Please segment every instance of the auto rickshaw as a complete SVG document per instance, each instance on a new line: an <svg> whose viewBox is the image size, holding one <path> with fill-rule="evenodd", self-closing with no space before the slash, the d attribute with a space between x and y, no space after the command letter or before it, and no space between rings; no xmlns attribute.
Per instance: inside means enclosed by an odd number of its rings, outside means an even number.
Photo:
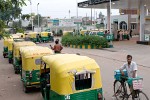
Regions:
<svg viewBox="0 0 150 100"><path fill-rule="evenodd" d="M8 44L8 62L11 63L13 62L13 52L12 49L13 51L13 46L12 45L14 41L9 41Z"/></svg>
<svg viewBox="0 0 150 100"><path fill-rule="evenodd" d="M25 33L25 41L30 41L30 33Z"/></svg>
<svg viewBox="0 0 150 100"><path fill-rule="evenodd" d="M25 34L23 33L16 33L16 35L17 35L21 38L25 38Z"/></svg>
<svg viewBox="0 0 150 100"><path fill-rule="evenodd" d="M40 71L41 57L45 55L53 54L53 51L47 47L37 46L31 46L29 47L22 47L20 48L20 52L22 60L21 78L22 81L24 86L24 92L26 93L31 91L28 90L32 87L40 87L40 81L39 77Z"/></svg>
<svg viewBox="0 0 150 100"><path fill-rule="evenodd" d="M54 54L56 55L51 55L43 56L40 70L40 80L42 96L43 96L44 100L104 100L102 88L102 83L100 69L97 63L92 59L88 57L84 56L77 55L73 54Z"/></svg>
<svg viewBox="0 0 150 100"><path fill-rule="evenodd" d="M4 37L4 43L3 52L3 56L4 58L8 57L8 41L13 41L13 38L11 37Z"/></svg>
<svg viewBox="0 0 150 100"><path fill-rule="evenodd" d="M13 41L8 41L8 61L10 64L13 63L13 43L16 42L20 42L24 41L24 39L15 37L13 37Z"/></svg>
<svg viewBox="0 0 150 100"><path fill-rule="evenodd" d="M38 42L42 43L40 42L42 42L41 39L41 34L37 32L33 32L29 34L30 38L31 41L35 43Z"/></svg>
<svg viewBox="0 0 150 100"><path fill-rule="evenodd" d="M41 32L41 41L44 42L48 42L49 40L48 32Z"/></svg>
<svg viewBox="0 0 150 100"><path fill-rule="evenodd" d="M73 31L64 31L63 34L64 36L69 34L73 34Z"/></svg>
<svg viewBox="0 0 150 100"><path fill-rule="evenodd" d="M21 62L20 53L19 54L20 47L31 46L35 46L36 44L32 42L26 41L22 41L24 42L14 42L13 45L13 61L14 69L16 74L20 73Z"/></svg>
<svg viewBox="0 0 150 100"><path fill-rule="evenodd" d="M81 30L80 33L82 35L88 35L89 33L89 31L87 30Z"/></svg>

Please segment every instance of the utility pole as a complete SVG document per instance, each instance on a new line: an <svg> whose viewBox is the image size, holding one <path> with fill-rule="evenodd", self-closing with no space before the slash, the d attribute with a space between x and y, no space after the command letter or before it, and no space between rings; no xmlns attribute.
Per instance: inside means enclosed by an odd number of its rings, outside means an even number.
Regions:
<svg viewBox="0 0 150 100"><path fill-rule="evenodd" d="M39 32L39 14L38 10L39 2L37 5L37 9L38 21L38 34Z"/></svg>
<svg viewBox="0 0 150 100"><path fill-rule="evenodd" d="M33 22L32 9L32 0L30 0L30 2L31 14L30 13L31 18L32 28L32 32L33 30Z"/></svg>
<svg viewBox="0 0 150 100"><path fill-rule="evenodd" d="M92 7L91 9L91 26L92 24Z"/></svg>

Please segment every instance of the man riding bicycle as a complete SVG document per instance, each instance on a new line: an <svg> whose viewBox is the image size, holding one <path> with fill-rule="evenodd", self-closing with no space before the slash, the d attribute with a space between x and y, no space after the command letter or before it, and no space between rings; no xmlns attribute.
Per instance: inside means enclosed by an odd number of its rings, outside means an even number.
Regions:
<svg viewBox="0 0 150 100"><path fill-rule="evenodd" d="M129 78L136 78L137 76L137 72L138 68L137 70L137 64L133 61L132 60L132 56L131 55L127 55L127 61L120 69L121 74L124 76L124 74L123 70L125 69L127 71L128 77ZM132 93L133 89L133 86L131 86L129 85L130 90ZM133 92L132 97L134 97L134 93Z"/></svg>

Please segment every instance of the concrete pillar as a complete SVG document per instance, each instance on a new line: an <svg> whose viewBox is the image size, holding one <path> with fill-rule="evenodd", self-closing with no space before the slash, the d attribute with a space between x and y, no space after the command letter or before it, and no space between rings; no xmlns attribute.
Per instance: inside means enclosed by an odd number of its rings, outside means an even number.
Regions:
<svg viewBox="0 0 150 100"><path fill-rule="evenodd" d="M150 9L148 9L148 15L150 15Z"/></svg>
<svg viewBox="0 0 150 100"><path fill-rule="evenodd" d="M146 7L144 5L144 1L142 0L140 0L140 41L144 41L144 35L145 25L145 21L146 11Z"/></svg>
<svg viewBox="0 0 150 100"><path fill-rule="evenodd" d="M111 13L110 10L110 6L108 2L107 9L107 29L110 30L110 17Z"/></svg>
<svg viewBox="0 0 150 100"><path fill-rule="evenodd" d="M128 25L127 30L130 29L131 29L131 14L129 14L128 17Z"/></svg>

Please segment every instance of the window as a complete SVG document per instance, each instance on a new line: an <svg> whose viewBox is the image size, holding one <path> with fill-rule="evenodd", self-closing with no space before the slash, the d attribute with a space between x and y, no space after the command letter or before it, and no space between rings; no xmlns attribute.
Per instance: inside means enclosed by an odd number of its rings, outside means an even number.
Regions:
<svg viewBox="0 0 150 100"><path fill-rule="evenodd" d="M83 74L75 75L75 89L77 90L81 90L91 88L92 84L92 74L90 73L85 73L87 74Z"/></svg>
<svg viewBox="0 0 150 100"><path fill-rule="evenodd" d="M131 29L136 29L136 24L134 23L131 24Z"/></svg>
<svg viewBox="0 0 150 100"><path fill-rule="evenodd" d="M127 29L127 23L125 21L121 21L123 22L120 22L120 29L128 30Z"/></svg>

